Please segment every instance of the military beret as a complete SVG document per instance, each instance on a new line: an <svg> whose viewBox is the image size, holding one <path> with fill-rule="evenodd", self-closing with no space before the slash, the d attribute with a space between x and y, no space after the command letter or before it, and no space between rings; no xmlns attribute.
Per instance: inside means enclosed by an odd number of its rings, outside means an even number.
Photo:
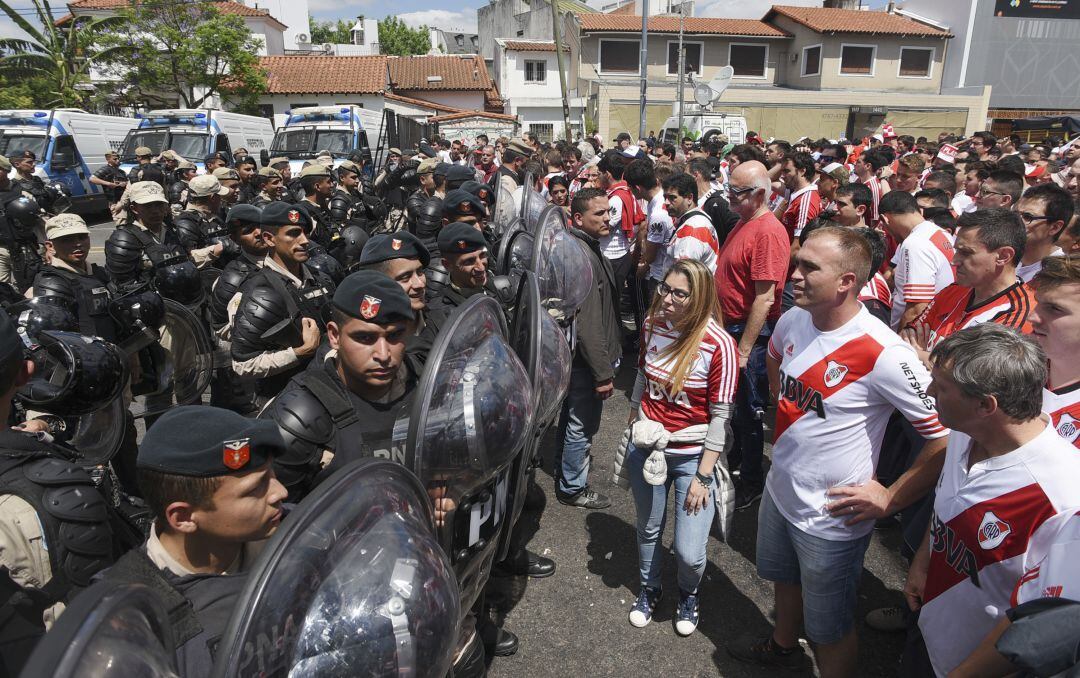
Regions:
<svg viewBox="0 0 1080 678"><path fill-rule="evenodd" d="M205 156L204 162L208 162L214 160L221 160L227 164L229 160L228 156L222 152L214 152Z"/></svg>
<svg viewBox="0 0 1080 678"><path fill-rule="evenodd" d="M25 345L20 335L15 322L7 313L0 313L0 366L6 367L14 360L21 360L25 354Z"/></svg>
<svg viewBox="0 0 1080 678"><path fill-rule="evenodd" d="M279 171L268 166L263 168L259 169L258 174L259 176L271 178L283 178Z"/></svg>
<svg viewBox="0 0 1080 678"><path fill-rule="evenodd" d="M309 230L311 226L311 220L307 212L293 205L280 201L273 201L262 208L260 223L263 226L302 225L305 231Z"/></svg>
<svg viewBox="0 0 1080 678"><path fill-rule="evenodd" d="M406 231L400 231L390 234L381 234L372 236L364 246L360 257L359 264L364 265L376 263L398 258L411 259L418 259L425 268L430 262L430 253L424 244L414 235Z"/></svg>
<svg viewBox="0 0 1080 678"><path fill-rule="evenodd" d="M438 237L438 245L442 254L465 254L489 247L487 241L475 225L463 222L455 222L446 225L440 231Z"/></svg>
<svg viewBox="0 0 1080 678"><path fill-rule="evenodd" d="M485 204L479 197L459 188L449 191L443 201L443 215L451 219L462 216L471 216L480 217L484 215L485 208Z"/></svg>
<svg viewBox="0 0 1080 678"><path fill-rule="evenodd" d="M427 174L434 173L435 169L440 163L437 158L426 158L421 161L416 169L416 174Z"/></svg>
<svg viewBox="0 0 1080 678"><path fill-rule="evenodd" d="M440 176L447 176L449 169L453 166L449 163L443 162L438 162L435 167L434 174Z"/></svg>
<svg viewBox="0 0 1080 678"><path fill-rule="evenodd" d="M190 477L217 477L259 468L268 463L272 457L285 452L285 443L275 422L268 419L251 419L231 411L211 406L196 405L176 407L166 412L148 429L139 449L136 464L137 468Z"/></svg>
<svg viewBox="0 0 1080 678"><path fill-rule="evenodd" d="M325 177L330 177L330 171L327 166L320 164L311 164L301 170L299 177L302 178L310 176Z"/></svg>
<svg viewBox="0 0 1080 678"><path fill-rule="evenodd" d="M246 165L257 166L258 164L256 160L253 156L244 156L235 161L237 166Z"/></svg>
<svg viewBox="0 0 1080 678"><path fill-rule="evenodd" d="M436 152L430 145L422 141L418 146L419 153L427 157L437 157L438 154Z"/></svg>
<svg viewBox="0 0 1080 678"><path fill-rule="evenodd" d="M476 179L476 172L472 168L461 165L450 165L445 174L447 182L464 182Z"/></svg>
<svg viewBox="0 0 1080 678"><path fill-rule="evenodd" d="M334 307L341 312L352 317L378 324L385 324L399 320L411 320L415 318L410 299L399 284L384 274L376 271L362 270L350 274L338 285L332 300Z"/></svg>
<svg viewBox="0 0 1080 678"><path fill-rule="evenodd" d="M248 204L238 204L229 209L227 214L226 223L232 226L233 222L260 224L262 217L262 209L258 207Z"/></svg>
<svg viewBox="0 0 1080 678"><path fill-rule="evenodd" d="M490 205L494 202L494 195L490 187L486 184L474 180L464 182L460 187L460 189L478 197L486 203Z"/></svg>

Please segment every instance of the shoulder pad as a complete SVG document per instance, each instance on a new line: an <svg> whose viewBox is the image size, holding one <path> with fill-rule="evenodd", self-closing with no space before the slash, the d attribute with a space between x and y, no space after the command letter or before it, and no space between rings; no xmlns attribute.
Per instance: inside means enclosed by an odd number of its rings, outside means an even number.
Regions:
<svg viewBox="0 0 1080 678"><path fill-rule="evenodd" d="M108 238L105 244L106 267L109 273L114 276L124 276L129 275L136 270L143 255L143 246L135 235L125 228L117 228Z"/></svg>
<svg viewBox="0 0 1080 678"><path fill-rule="evenodd" d="M228 264L218 277L213 289L213 300L219 311L223 311L229 302L254 270L247 270L235 264L242 260L235 260Z"/></svg>
<svg viewBox="0 0 1080 678"><path fill-rule="evenodd" d="M501 305L505 307L513 304L515 300L516 292L509 276L499 275L491 276L491 286L495 292Z"/></svg>
<svg viewBox="0 0 1080 678"><path fill-rule="evenodd" d="M290 318L287 302L275 288L265 283L246 285L234 321L231 350L233 359L239 361L248 360L267 350L276 350L295 345L300 338L300 321L297 317L294 323L278 326Z"/></svg>
<svg viewBox="0 0 1080 678"><path fill-rule="evenodd" d="M76 300L78 296L78 291L74 289L71 283L67 278L49 267L47 267L38 273L33 282L34 296L52 296L61 297L70 300Z"/></svg>
<svg viewBox="0 0 1080 678"><path fill-rule="evenodd" d="M332 444L336 430L333 420L320 401L306 389L292 382L260 414L260 419L271 419L277 424L285 444L285 452L273 458L275 473L279 480L298 501L310 490L312 483L321 469L322 451Z"/></svg>
<svg viewBox="0 0 1080 678"><path fill-rule="evenodd" d="M416 214L416 218L418 235L422 236L435 232L442 227L443 213L443 203L442 199L435 197L431 197L418 208Z"/></svg>
<svg viewBox="0 0 1080 678"><path fill-rule="evenodd" d="M450 279L448 271L442 266L441 260L437 258L433 258L427 269L425 270L427 282L427 297L429 301L435 300L450 283Z"/></svg>

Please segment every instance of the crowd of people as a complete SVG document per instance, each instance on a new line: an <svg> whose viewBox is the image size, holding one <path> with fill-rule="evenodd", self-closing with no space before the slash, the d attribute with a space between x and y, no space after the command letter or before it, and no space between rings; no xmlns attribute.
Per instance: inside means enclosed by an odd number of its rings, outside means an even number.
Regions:
<svg viewBox="0 0 1080 678"><path fill-rule="evenodd" d="M856 601L863 560L875 528L901 530L910 569L904 591L908 607L873 610L864 623L908 635L899 670L905 676L1051 675L1070 666L1080 633L1072 561L1078 545L1080 404L1080 144L1056 138L1034 145L984 132L919 139L884 130L863 140L684 138L678 146L619 134L608 149L599 137L543 143L535 137L423 141L413 149L390 148L377 168L366 151L304 158L209 155L200 167L169 149L137 148L138 165L125 174L115 153L91 180L105 191L116 227L105 242L104 266L90 263L90 230L82 217L67 212L63 192L33 176L33 153L0 161L0 301L0 408L12 427L0 432L0 563L5 569L0 630L0 667L16 676L70 603L95 582L148 585L169 606L180 676L208 676L236 626L234 615L266 541L365 460L386 459L419 475L428 490L420 539L439 539L447 572L434 568L414 604L436 609L439 576L458 579L462 612L448 641L409 625L386 631L438 656L421 674L483 675L491 657L515 653L519 639L492 619L483 595L487 574L541 578L555 574L556 562L531 551L498 506L526 502L532 467L535 448L496 464L494 440L523 440L555 424L554 495L563 506L605 511L612 503L595 481L592 447L619 372L632 371L631 411L610 478L634 498L640 581L627 621L644 628L662 603L663 535L674 489L675 631L687 637L723 604L700 596L709 535L729 536L734 512L757 508L756 568L775 593L774 628L766 635L732 639L726 650L740 661L776 669L809 671L804 637L824 678L858 675ZM465 397L463 436L483 429L492 468L434 472L415 457L418 402L489 383L520 393L536 391L506 362L441 380L461 317L488 304L509 327L528 327L526 286L543 256L558 278L587 280L574 301L569 288L541 295L569 359L551 422L524 400L502 403L506 416L484 421ZM347 674L396 674L406 653L371 640ZM536 236L523 263L507 244L520 232ZM456 473L476 483L455 495Z"/></svg>

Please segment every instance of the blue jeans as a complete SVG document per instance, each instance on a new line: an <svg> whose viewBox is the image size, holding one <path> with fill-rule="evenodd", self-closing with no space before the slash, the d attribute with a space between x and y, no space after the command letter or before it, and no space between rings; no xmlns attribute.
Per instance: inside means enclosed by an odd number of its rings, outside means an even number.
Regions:
<svg viewBox="0 0 1080 678"><path fill-rule="evenodd" d="M769 322L762 330L761 335L751 351L746 368L741 371L736 393L735 410L732 426L734 440L729 456L729 468L738 468L740 472L740 481L748 486L762 487L764 482L763 462L764 438L763 422L765 409L768 405L768 379L766 367L766 350L773 323ZM744 327L743 323L728 325L726 329L738 342Z"/></svg>
<svg viewBox="0 0 1080 678"><path fill-rule="evenodd" d="M660 587L664 554L662 549L657 553L665 526L669 489L674 483L675 493L675 528L673 544L677 563L677 578L680 589L687 593L696 593L707 563L706 548L715 511L715 504L711 496L705 506L696 514L688 513L683 507L689 487L699 467L701 455L666 455L668 474L663 486L655 486L646 482L642 473L643 465L650 451L639 450L629 443L627 453L627 467L637 515L637 536L641 585Z"/></svg>
<svg viewBox="0 0 1080 678"><path fill-rule="evenodd" d="M604 401L597 396L595 390L596 384L589 368L575 366L572 370L568 392L563 404L558 429L558 436L564 443L557 451L554 466L556 478L556 488L565 495L574 496L587 489L592 439L599 429Z"/></svg>

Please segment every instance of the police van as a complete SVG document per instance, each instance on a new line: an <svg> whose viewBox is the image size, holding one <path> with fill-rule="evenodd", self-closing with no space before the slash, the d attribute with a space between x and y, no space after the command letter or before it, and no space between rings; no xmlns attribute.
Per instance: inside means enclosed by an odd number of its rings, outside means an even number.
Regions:
<svg viewBox="0 0 1080 678"><path fill-rule="evenodd" d="M266 118L211 109L165 109L150 111L140 116L137 129L131 131L124 141L121 153L121 168L126 172L137 164L135 149L148 146L155 155L165 150L171 149L203 170L202 164L206 156L215 152L223 152L231 165L233 150L244 147L253 157L270 147L274 135L272 123Z"/></svg>
<svg viewBox="0 0 1080 678"><path fill-rule="evenodd" d="M745 142L747 127L745 117L720 113L696 110L692 110L692 106L688 105L682 121L685 134L681 133L678 128L678 118L674 116L668 118L665 122L659 139L660 143L678 146L683 136L689 136L696 140L703 140L715 134L723 134L727 136L730 143L741 144Z"/></svg>
<svg viewBox="0 0 1080 678"><path fill-rule="evenodd" d="M54 181L62 182L70 192L73 211L90 212L107 208L107 198L101 187L88 181L94 172L104 165L106 152L119 150L127 133L138 124L137 120L88 113L79 109L22 110L0 110L0 154L10 158L17 156L26 150L32 151L37 159L36 174L47 183Z"/></svg>
<svg viewBox="0 0 1080 678"><path fill-rule="evenodd" d="M345 160L355 151L359 151L364 158L367 172L371 172L371 158L372 148L377 146L384 133L384 114L354 105L334 105L297 108L287 112L283 125L277 130L271 147L263 157L263 165L272 157L288 157L293 177L297 176L306 161L310 161L321 151L329 151L334 156L335 166Z"/></svg>

